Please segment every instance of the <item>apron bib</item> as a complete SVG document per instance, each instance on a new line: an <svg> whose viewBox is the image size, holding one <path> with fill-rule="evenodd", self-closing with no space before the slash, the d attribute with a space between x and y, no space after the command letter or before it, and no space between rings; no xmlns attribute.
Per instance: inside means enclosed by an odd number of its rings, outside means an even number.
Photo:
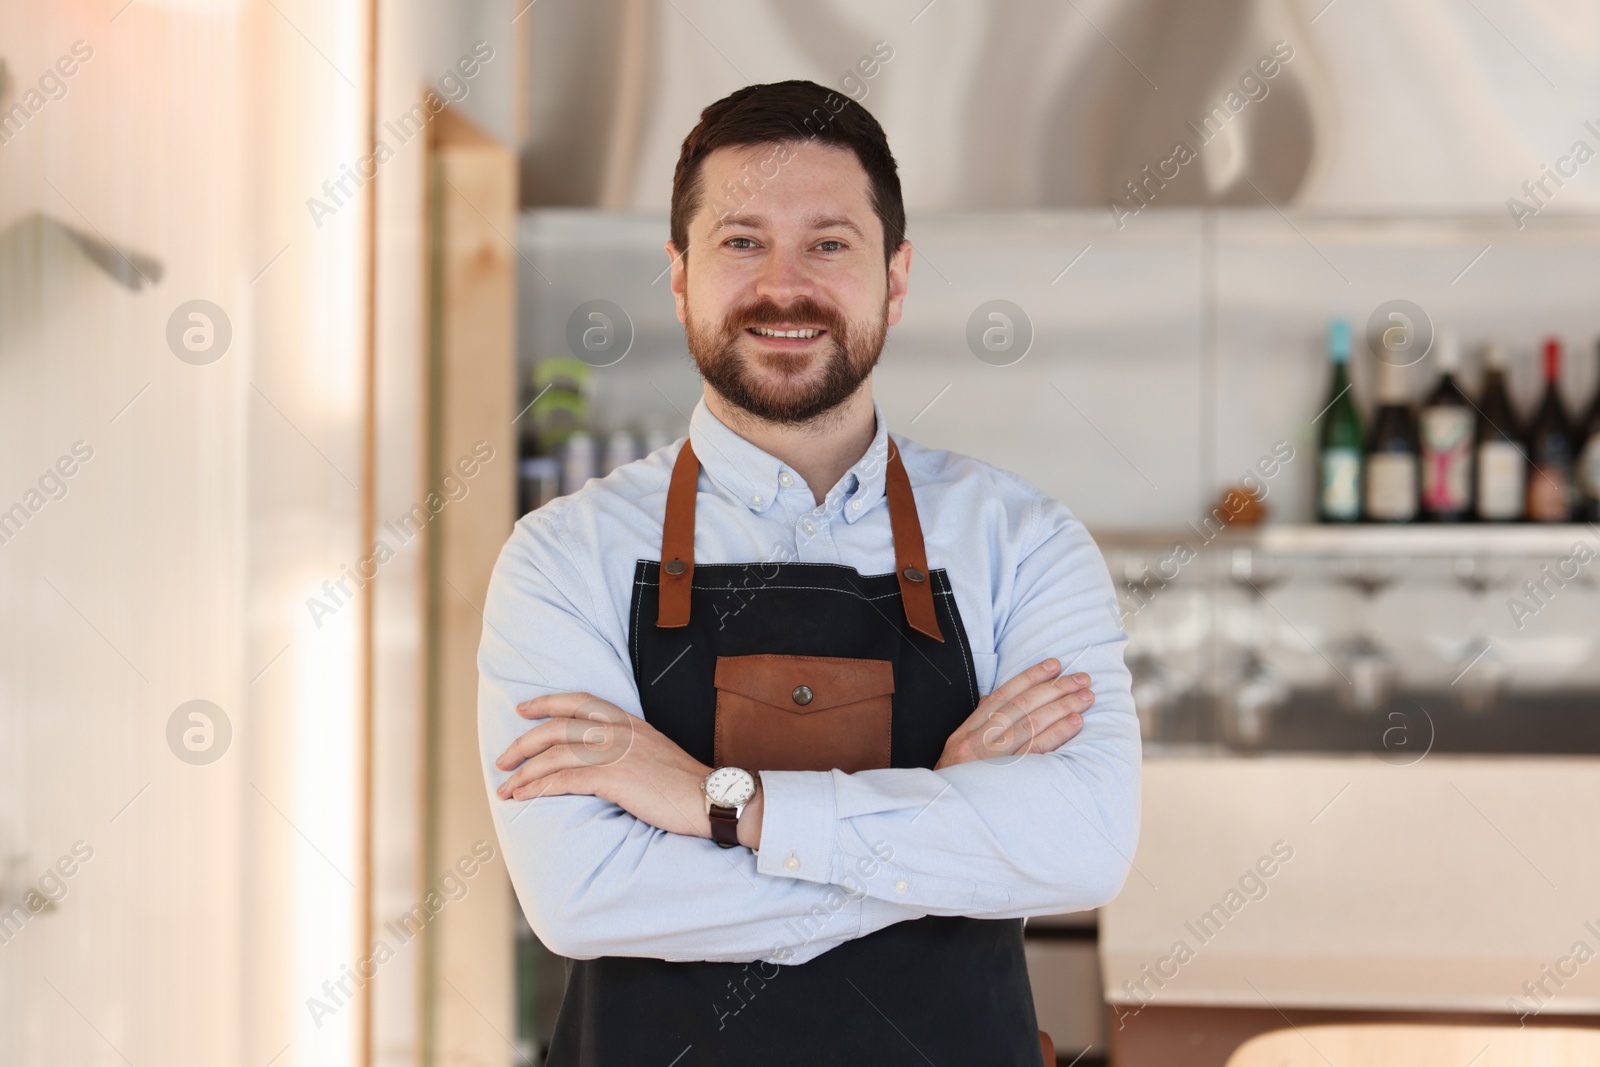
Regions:
<svg viewBox="0 0 1600 1067"><path fill-rule="evenodd" d="M692 527L700 463L685 440L669 486L661 561L637 561L629 625L632 666L646 720L702 763L758 769L859 770L880 767L934 767L948 739L979 701L972 658L946 571L927 569L921 528L904 464L891 439L885 489L896 552L896 572L864 576L844 565L796 562L695 564ZM631 956L567 961L567 985L552 1039L548 1067L707 1067L738 1064L810 1067L877 1065L1039 1067L1043 1037L1037 1025L1023 948L1022 920L925 916L847 942L804 964L673 962ZM794 948L845 919L801 914L786 926L781 944ZM887 876L869 867L851 873L857 884ZM887 860L894 842L870 843Z"/></svg>

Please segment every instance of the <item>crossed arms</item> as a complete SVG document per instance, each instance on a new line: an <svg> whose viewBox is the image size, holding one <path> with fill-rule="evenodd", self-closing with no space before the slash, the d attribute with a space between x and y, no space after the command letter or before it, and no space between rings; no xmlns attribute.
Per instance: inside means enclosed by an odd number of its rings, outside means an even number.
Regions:
<svg viewBox="0 0 1600 1067"><path fill-rule="evenodd" d="M623 633L605 633L603 604L574 561L559 521L539 513L525 519L500 556L491 581L479 654L480 754L495 822L515 889L534 930L551 951L574 958L620 955L689 961L802 963L841 943L901 921L931 914L1007 918L1093 908L1116 896L1132 862L1139 821L1139 737L1122 651L1125 642L1103 562L1089 534L1060 505L1041 504L1031 546L1008 581L1007 609L996 618L997 686L953 738L937 767L858 771L762 771L759 851L718 848L708 837L698 781L708 770L644 722ZM1091 677L1094 697L1077 726L1067 716L1081 706L1075 675Z"/></svg>

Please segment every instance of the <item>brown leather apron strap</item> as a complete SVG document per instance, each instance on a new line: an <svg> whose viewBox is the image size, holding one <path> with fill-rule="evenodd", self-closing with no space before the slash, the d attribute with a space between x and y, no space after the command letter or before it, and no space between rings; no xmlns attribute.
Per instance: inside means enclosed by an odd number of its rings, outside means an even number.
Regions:
<svg viewBox="0 0 1600 1067"><path fill-rule="evenodd" d="M687 438L676 460L668 490L662 540L659 607L657 625L661 627L685 627L690 620L690 599L693 570L695 510L700 465Z"/></svg>
<svg viewBox="0 0 1600 1067"><path fill-rule="evenodd" d="M695 510L700 464L687 438L676 460L668 489L662 541L658 627L683 627L689 623L693 567ZM922 532L911 486L897 447L890 437L885 489L896 558L895 568L907 621L913 628L938 641L944 641L938 623Z"/></svg>
<svg viewBox="0 0 1600 1067"><path fill-rule="evenodd" d="M913 628L938 641L943 641L937 620L922 531L911 485L898 448L890 436L885 487L896 560L896 571L907 621Z"/></svg>

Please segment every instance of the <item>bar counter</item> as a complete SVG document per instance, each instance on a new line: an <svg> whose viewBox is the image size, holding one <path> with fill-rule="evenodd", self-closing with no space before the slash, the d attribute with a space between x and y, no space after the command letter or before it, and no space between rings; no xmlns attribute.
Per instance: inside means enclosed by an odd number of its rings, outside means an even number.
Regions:
<svg viewBox="0 0 1600 1067"><path fill-rule="evenodd" d="M1122 894L1100 913L1100 957L1104 994L1111 1007L1113 1063L1133 1067L1183 1046L1191 1063L1224 1063L1226 1048L1261 1030L1338 1018L1455 1018L1459 1020L1600 1025L1600 758L1589 756L1490 756L1435 752L1401 759L1388 754L1216 756L1151 743L1145 754L1141 843Z"/></svg>

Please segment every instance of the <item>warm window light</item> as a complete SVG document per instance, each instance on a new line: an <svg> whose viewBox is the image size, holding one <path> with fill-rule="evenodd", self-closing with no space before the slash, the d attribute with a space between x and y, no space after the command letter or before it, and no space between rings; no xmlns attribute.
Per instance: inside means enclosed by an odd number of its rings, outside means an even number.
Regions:
<svg viewBox="0 0 1600 1067"><path fill-rule="evenodd" d="M318 1050L308 1058L327 1063L352 1062L361 1014L337 983L344 978L343 990L358 992L346 969L356 964L357 893L349 883L359 879L356 817L355 734L360 606L347 600L340 609L313 622L302 606L313 596L320 597L327 576L319 572L305 580L293 602L299 617L292 650L293 668L293 795L286 799L286 813L313 844L298 840L293 853L294 945L291 992L295 999L296 1047Z"/></svg>

